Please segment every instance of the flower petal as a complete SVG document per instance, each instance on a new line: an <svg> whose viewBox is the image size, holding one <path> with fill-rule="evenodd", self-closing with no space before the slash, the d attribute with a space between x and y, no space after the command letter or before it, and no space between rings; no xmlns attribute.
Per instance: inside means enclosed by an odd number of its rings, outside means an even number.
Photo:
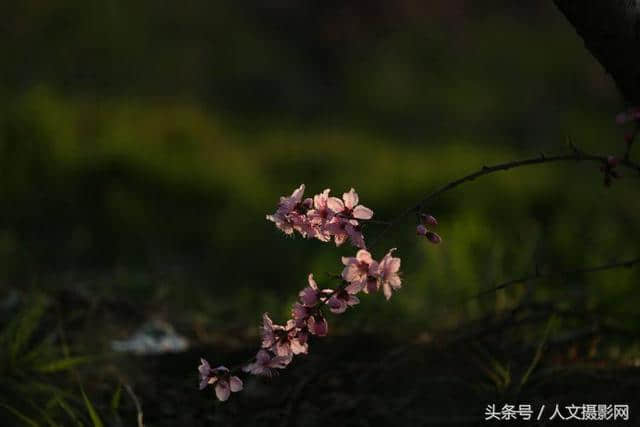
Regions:
<svg viewBox="0 0 640 427"><path fill-rule="evenodd" d="M329 299L329 300L327 304L329 307L331 312L338 314L345 312L347 308L347 304L346 303L343 299L339 298L335 295Z"/></svg>
<svg viewBox="0 0 640 427"><path fill-rule="evenodd" d="M396 257L392 257L387 261L386 266L387 271L394 273L398 271L399 271L401 264L401 259Z"/></svg>
<svg viewBox="0 0 640 427"><path fill-rule="evenodd" d="M292 353L296 355L299 354L307 354L308 350L308 344L306 343L302 343L297 339L292 339L291 342L291 349Z"/></svg>
<svg viewBox="0 0 640 427"><path fill-rule="evenodd" d="M347 265L343 270L341 276L342 278L348 282L352 282L358 279L360 275L359 270L356 264L350 264L352 265Z"/></svg>
<svg viewBox="0 0 640 427"><path fill-rule="evenodd" d="M353 209L352 214L354 218L365 220L371 219L373 217L374 213L372 210L362 205L358 205Z"/></svg>
<svg viewBox="0 0 640 427"><path fill-rule="evenodd" d="M348 193L344 193L343 195L344 205L349 209L353 209L358 203L359 199L358 195L355 191L353 187Z"/></svg>
<svg viewBox="0 0 640 427"><path fill-rule="evenodd" d="M371 255L370 252L365 249L361 249L357 252L356 257L356 259L361 262L368 264L371 264L373 260Z"/></svg>
<svg viewBox="0 0 640 427"><path fill-rule="evenodd" d="M387 278L388 283L390 284L392 288L397 289L399 289L401 286L401 280L398 274L393 274Z"/></svg>
<svg viewBox="0 0 640 427"><path fill-rule="evenodd" d="M217 398L221 401L226 401L229 397L231 393L231 391L227 382L223 380L221 380L216 383L215 388L215 393Z"/></svg>
<svg viewBox="0 0 640 427"><path fill-rule="evenodd" d="M356 259L353 257L344 257L343 255L342 259L341 257L343 265L347 266L356 262Z"/></svg>
<svg viewBox="0 0 640 427"><path fill-rule="evenodd" d="M361 280L359 281L354 281L350 283L345 288L346 292L350 294L350 295L354 295L358 293L363 290L364 287L366 282L365 280Z"/></svg>
<svg viewBox="0 0 640 427"><path fill-rule="evenodd" d="M286 357L290 355L291 353L291 347L289 341L281 342L283 341L277 341L274 347L276 355Z"/></svg>
<svg viewBox="0 0 640 427"><path fill-rule="evenodd" d="M299 187L292 193L291 198L299 202L301 201L305 190L305 185L301 183L300 187Z"/></svg>
<svg viewBox="0 0 640 427"><path fill-rule="evenodd" d="M311 288L315 290L319 289L318 288L316 281L314 280L313 273L310 273L308 276L308 283Z"/></svg>
<svg viewBox="0 0 640 427"><path fill-rule="evenodd" d="M327 205L327 201L329 197L330 189L325 189L323 192L314 196L314 201L313 206L314 204L315 209L324 209Z"/></svg>
<svg viewBox="0 0 640 427"><path fill-rule="evenodd" d="M211 370L210 363L209 365L208 361L203 358L201 358L201 363L198 367L198 370L201 376L207 376L210 374Z"/></svg>
<svg viewBox="0 0 640 427"><path fill-rule="evenodd" d="M335 213L338 213L344 211L345 207L343 201L340 199L336 197L330 197L327 201L327 207Z"/></svg>
<svg viewBox="0 0 640 427"><path fill-rule="evenodd" d="M385 296L385 297L388 301L391 297L392 295L392 290L390 285L386 282L383 285L383 292Z"/></svg>
<svg viewBox="0 0 640 427"><path fill-rule="evenodd" d="M230 379L230 388L232 392L238 392L242 390L243 388L243 383L241 379L236 376L231 376Z"/></svg>

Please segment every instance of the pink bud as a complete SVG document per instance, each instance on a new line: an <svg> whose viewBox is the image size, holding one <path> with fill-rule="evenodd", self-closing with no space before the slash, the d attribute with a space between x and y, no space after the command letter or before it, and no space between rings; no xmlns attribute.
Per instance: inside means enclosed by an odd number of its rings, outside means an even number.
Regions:
<svg viewBox="0 0 640 427"><path fill-rule="evenodd" d="M619 162L619 159L614 156L611 155L607 157L607 162L608 166L612 168L617 166Z"/></svg>
<svg viewBox="0 0 640 427"><path fill-rule="evenodd" d="M438 224L437 220L431 215L422 213L420 216L421 216L422 223L429 226L434 226Z"/></svg>
<svg viewBox="0 0 640 427"><path fill-rule="evenodd" d="M628 133L624 135L624 139L627 144L629 144L633 141L634 137L633 134L629 133Z"/></svg>
<svg viewBox="0 0 640 427"><path fill-rule="evenodd" d="M416 230L416 234L418 235L425 236L428 231L426 227L422 224L421 224L417 226Z"/></svg>
<svg viewBox="0 0 640 427"><path fill-rule="evenodd" d="M425 236L430 242L434 244L438 244L441 243L442 239L441 238L437 233L430 231L428 231Z"/></svg>

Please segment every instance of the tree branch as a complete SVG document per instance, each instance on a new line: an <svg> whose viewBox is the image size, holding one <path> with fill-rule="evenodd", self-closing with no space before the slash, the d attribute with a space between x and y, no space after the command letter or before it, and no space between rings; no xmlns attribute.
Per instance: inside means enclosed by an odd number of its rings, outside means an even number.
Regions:
<svg viewBox="0 0 640 427"><path fill-rule="evenodd" d="M633 106L640 105L640 62L637 57L640 47L640 0L554 0L555 4L573 26L584 41L586 47L612 77L623 96Z"/></svg>
<svg viewBox="0 0 640 427"><path fill-rule="evenodd" d="M536 157L522 160L503 163L491 166L483 166L480 170L457 179L448 183L424 197L419 203L405 211L388 223L388 224L376 237L371 245L373 248L378 241L379 242L384 234L404 217L413 212L419 212L426 203L433 198L457 187L464 183L472 181L477 178L497 172L525 166L564 161L586 161L607 164L607 156L586 153L579 150L574 146L572 146L572 153L563 155L551 156L546 156L542 153ZM640 174L640 165L626 158L619 161L619 165L634 171Z"/></svg>

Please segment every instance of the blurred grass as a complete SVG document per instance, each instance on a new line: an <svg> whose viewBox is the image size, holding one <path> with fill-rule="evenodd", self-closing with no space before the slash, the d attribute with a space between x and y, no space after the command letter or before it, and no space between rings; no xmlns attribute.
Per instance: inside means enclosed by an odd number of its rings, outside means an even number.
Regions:
<svg viewBox="0 0 640 427"><path fill-rule="evenodd" d="M537 150L507 148L459 138L426 144L398 144L384 136L341 128L314 130L275 126L247 129L226 125L214 113L191 104L109 100L97 106L85 98L66 98L42 86L3 107L0 142L5 178L0 185L2 213L2 279L7 284L30 283L49 288L114 270L116 274L88 285L94 293L127 295L140 303L151 301L205 314L214 323L253 325L262 310L284 315L309 271L321 279L324 273L340 273L340 256L352 253L353 249L284 237L263 217L274 210L279 197L304 181L310 194L328 187L338 194L354 186L379 219L389 219L438 186L485 165L537 155ZM457 301L495 283L533 272L535 267L551 271L569 269L637 255L637 178L619 179L610 190L603 187L597 164L566 164L534 166L484 177L440 197L427 208L439 219L444 243L436 248L414 237L413 217L400 224L379 248L398 247L403 260L404 288L390 304L364 298L364 308L345 317L380 328L391 318L413 330L439 322L441 312L475 316L498 303L495 296L457 306ZM632 310L638 300L626 296L638 278L637 269L601 273L577 281L538 283L538 297L618 311ZM616 128L598 123L585 123L593 136L608 133L612 142L618 137ZM599 137L575 140L583 148L602 152L604 147ZM551 150L567 150L560 134ZM370 241L377 232L373 224L365 230ZM500 292L520 296L521 289Z"/></svg>
<svg viewBox="0 0 640 427"><path fill-rule="evenodd" d="M100 418L90 402L81 385L82 400L74 389L71 379L73 373L78 381L76 369L96 361L96 357L78 356L71 356L62 336L61 328L56 328L55 315L50 314L57 311L49 299L41 294L30 295L29 302L14 310L13 315L0 330L0 340L3 350L0 354L0 370L3 380L0 386L0 421L5 425L15 425L18 420L24 425L32 426L47 425L56 427L70 421L77 425L84 425L80 420L86 418L81 414L83 401L87 408L93 425L101 426Z"/></svg>

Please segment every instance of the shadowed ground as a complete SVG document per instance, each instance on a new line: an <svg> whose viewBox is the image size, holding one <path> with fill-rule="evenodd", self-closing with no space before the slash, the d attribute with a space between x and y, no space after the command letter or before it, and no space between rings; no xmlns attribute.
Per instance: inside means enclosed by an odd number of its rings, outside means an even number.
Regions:
<svg viewBox="0 0 640 427"><path fill-rule="evenodd" d="M144 409L145 425L154 426L192 425L275 426L405 426L428 425L489 425L484 416L487 405L493 403L498 409L504 404L531 404L536 413L545 404L541 425L549 418L555 405L610 404L629 404L632 417L626 425L635 425L638 419L634 411L640 404L640 373L637 368L624 366L603 360L598 353L600 332L595 329L545 343L543 360L534 366L529 378L520 386L523 375L532 365L537 349L519 340L518 326L506 326L503 321L489 322L459 334L446 334L418 339L411 343L402 344L381 336L364 335L336 337L313 343L310 354L299 358L279 376L271 379L250 378L245 381L245 391L233 395L227 403L218 403L211 389L198 393L195 367L201 355L215 355L216 360L240 360L252 351L228 353L209 347L195 348L184 354L137 358L126 363L137 372L132 378ZM501 375L489 359L501 360L511 379L496 380ZM130 421L136 417L129 403L119 416Z"/></svg>

